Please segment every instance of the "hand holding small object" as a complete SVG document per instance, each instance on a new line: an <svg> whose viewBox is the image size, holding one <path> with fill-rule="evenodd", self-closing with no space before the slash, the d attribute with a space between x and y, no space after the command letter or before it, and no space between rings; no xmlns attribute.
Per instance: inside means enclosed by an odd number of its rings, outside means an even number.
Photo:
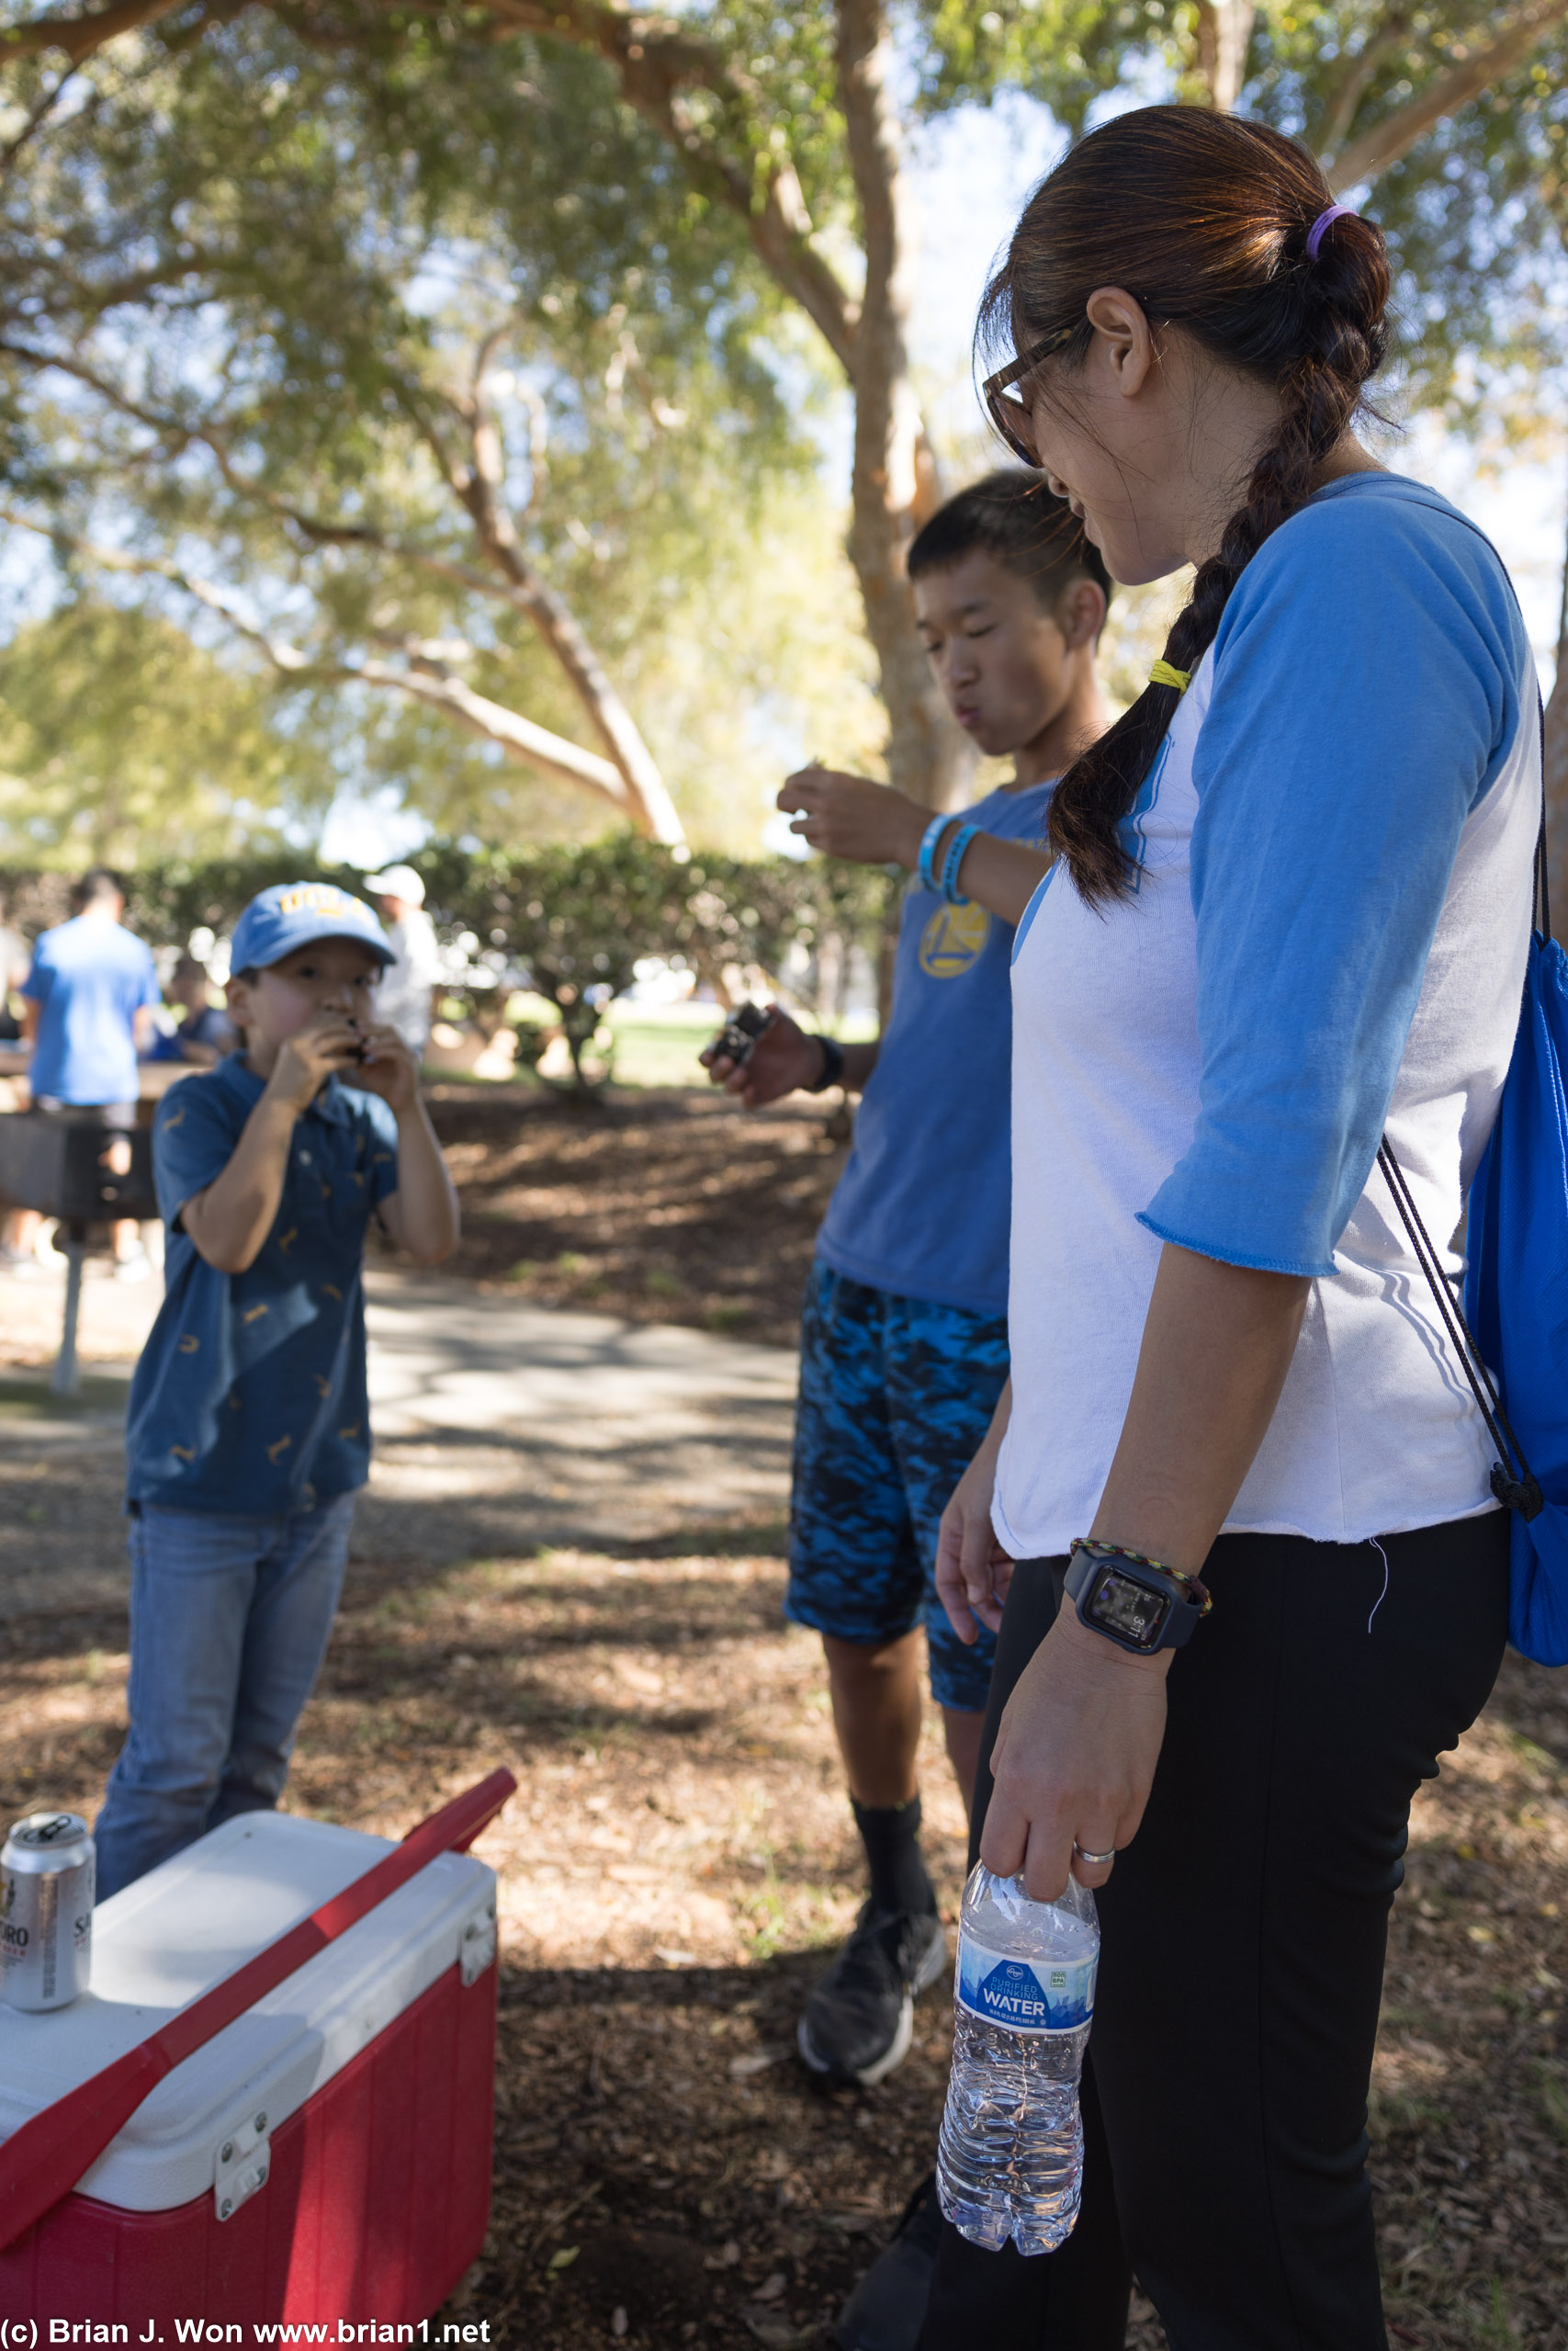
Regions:
<svg viewBox="0 0 1568 2351"><path fill-rule="evenodd" d="M795 1091L815 1087L822 1074L822 1046L777 1006L771 1007L764 1029L752 1038L743 1059L728 1047L736 1042L729 1023L698 1057L713 1081L750 1108L761 1107Z"/></svg>

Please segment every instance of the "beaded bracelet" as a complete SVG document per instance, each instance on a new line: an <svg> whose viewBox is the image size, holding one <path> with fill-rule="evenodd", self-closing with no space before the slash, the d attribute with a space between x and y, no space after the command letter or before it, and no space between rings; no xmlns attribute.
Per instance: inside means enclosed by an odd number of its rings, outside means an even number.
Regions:
<svg viewBox="0 0 1568 2351"><path fill-rule="evenodd" d="M1092 1557L1119 1558L1170 1577L1188 1590L1191 1597L1201 1602L1201 1613L1206 1616L1212 1611L1213 1599L1207 1588L1198 1577L1122 1545L1089 1538L1074 1539L1069 1553L1081 1551Z"/></svg>
<svg viewBox="0 0 1568 2351"><path fill-rule="evenodd" d="M918 878L924 887L934 891L939 887L934 871L935 853L942 834L953 820L950 814L943 812L932 819L925 830L920 842L917 863Z"/></svg>
<svg viewBox="0 0 1568 2351"><path fill-rule="evenodd" d="M948 847L943 860L940 886L942 897L951 905L962 905L969 903L957 889L957 879L962 862L969 845L981 830L974 824L964 824L959 827Z"/></svg>

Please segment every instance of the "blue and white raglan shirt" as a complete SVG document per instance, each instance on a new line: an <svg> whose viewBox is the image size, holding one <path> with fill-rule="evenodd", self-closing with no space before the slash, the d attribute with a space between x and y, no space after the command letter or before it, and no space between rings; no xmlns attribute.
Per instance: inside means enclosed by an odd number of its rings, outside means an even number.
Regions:
<svg viewBox="0 0 1568 2351"><path fill-rule="evenodd" d="M973 901L954 907L915 879L906 894L897 948L891 1016L857 1113L854 1143L818 1236L818 1254L833 1271L872 1287L998 1318L1007 1311L1011 1041L1009 966L1014 929ZM962 815L993 837L1037 844L1044 838L1052 783L998 789Z"/></svg>
<svg viewBox="0 0 1568 2351"><path fill-rule="evenodd" d="M1265 544L1242 576L1124 828L1137 887L1108 908L1089 910L1058 866L1026 912L1014 949L1013 1201L1010 1317L1015 1396L993 1507L998 1538L1015 1557L1057 1556L1090 1527L1125 1416L1161 1244L1312 1280L1303 1328L1276 1414L1225 1525L1347 1543L1488 1511L1493 1450L1374 1159L1384 1127L1432 1239L1445 1250L1493 1123L1517 1028L1541 791L1533 661L1517 603L1495 551L1439 494L1402 478L1367 472L1331 482Z"/></svg>

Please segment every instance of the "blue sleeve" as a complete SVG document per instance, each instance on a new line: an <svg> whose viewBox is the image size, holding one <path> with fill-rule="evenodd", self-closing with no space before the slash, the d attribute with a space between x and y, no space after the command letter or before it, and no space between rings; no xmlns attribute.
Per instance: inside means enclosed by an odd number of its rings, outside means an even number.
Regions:
<svg viewBox="0 0 1568 2351"><path fill-rule="evenodd" d="M39 946L35 946L28 972L20 991L25 1000L41 1004L48 999L52 982L52 968Z"/></svg>
<svg viewBox="0 0 1568 2351"><path fill-rule="evenodd" d="M162 1000L162 989L152 951L142 944L142 966L140 976L140 990L136 1001L136 1010L158 1006Z"/></svg>
<svg viewBox="0 0 1568 2351"><path fill-rule="evenodd" d="M1141 1218L1157 1235L1206 1256L1262 1269L1324 1277L1372 1165L1464 823L1496 775L1518 730L1529 650L1503 567L1482 538L1451 512L1393 497L1348 496L1314 505L1261 549L1234 591L1216 638L1213 694L1195 750L1191 888L1197 932L1200 1112L1192 1143Z"/></svg>
<svg viewBox="0 0 1568 2351"><path fill-rule="evenodd" d="M192 1077L172 1086L160 1103L153 1121L153 1168L160 1214L171 1226L185 1204L216 1180L233 1156L247 1113L243 1106L224 1089Z"/></svg>

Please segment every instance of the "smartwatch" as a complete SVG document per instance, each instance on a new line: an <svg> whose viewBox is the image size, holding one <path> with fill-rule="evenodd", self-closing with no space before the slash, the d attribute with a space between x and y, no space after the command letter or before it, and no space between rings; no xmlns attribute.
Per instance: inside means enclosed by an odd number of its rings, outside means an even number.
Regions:
<svg viewBox="0 0 1568 2351"><path fill-rule="evenodd" d="M1206 1588L1199 1580L1111 1546L1080 1543L1073 1546L1065 1586L1081 1623L1134 1655L1148 1656L1185 1644L1212 1604Z"/></svg>
<svg viewBox="0 0 1568 2351"><path fill-rule="evenodd" d="M845 1058L842 1046L831 1036L818 1033L812 1039L823 1048L823 1069L818 1079L804 1090L811 1093L818 1093L841 1083Z"/></svg>

